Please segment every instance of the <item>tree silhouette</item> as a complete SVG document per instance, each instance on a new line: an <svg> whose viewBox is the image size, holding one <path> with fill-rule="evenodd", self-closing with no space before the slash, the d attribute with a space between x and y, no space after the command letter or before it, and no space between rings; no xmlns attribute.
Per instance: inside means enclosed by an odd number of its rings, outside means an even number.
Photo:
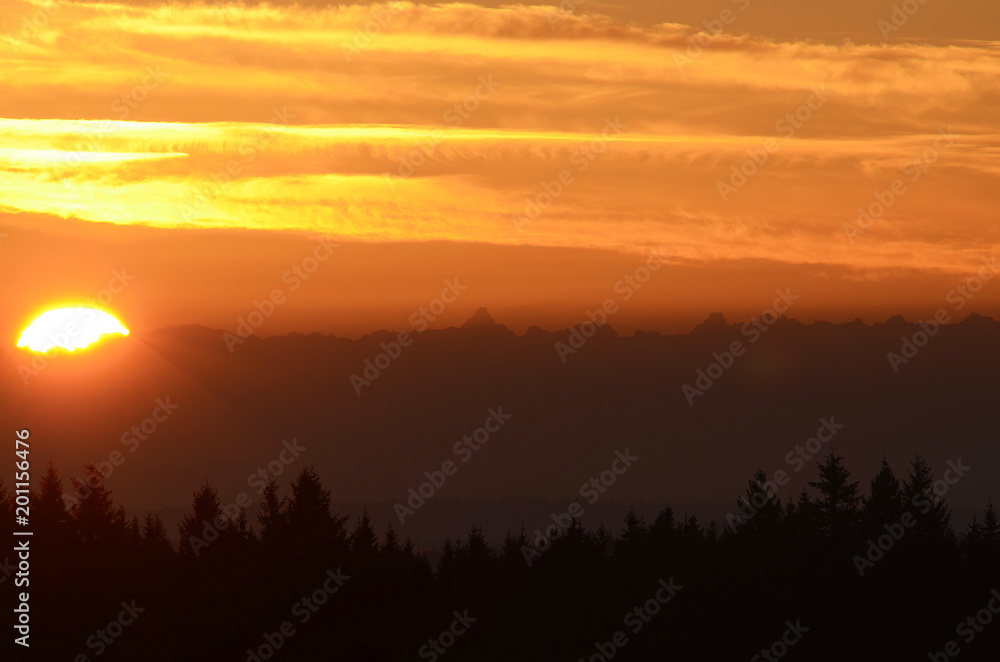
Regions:
<svg viewBox="0 0 1000 662"><path fill-rule="evenodd" d="M643 518L635 512L634 507L630 506L624 517L622 533L618 541L618 553L627 556L638 554L640 550L644 549L649 539L650 531Z"/></svg>
<svg viewBox="0 0 1000 662"><path fill-rule="evenodd" d="M191 512L186 514L179 525L180 544L179 551L181 557L188 559L200 557L206 554L211 558L218 558L231 553L238 545L238 534L234 527L236 523L223 513L219 495L207 480L193 495Z"/></svg>
<svg viewBox="0 0 1000 662"><path fill-rule="evenodd" d="M77 538L73 528L73 524L63 496L62 482L54 465L51 460L39 483L38 493L32 497L32 520L36 535L42 539L46 539L46 545L58 548L64 548L76 543Z"/></svg>
<svg viewBox="0 0 1000 662"><path fill-rule="evenodd" d="M411 539L407 537L404 542L403 547L403 554L406 561L410 577L410 582L416 584L429 584L432 574L431 566L427 557L424 553L416 549Z"/></svg>
<svg viewBox="0 0 1000 662"><path fill-rule="evenodd" d="M650 529L651 542L656 548L665 550L670 548L677 538L677 526L674 509L668 505L659 511Z"/></svg>
<svg viewBox="0 0 1000 662"><path fill-rule="evenodd" d="M954 533L951 527L951 512L944 499L934 494L934 479L930 467L924 458L918 454L911 462L911 469L902 491L904 506L912 512L916 520L915 535L929 544L948 547L954 544Z"/></svg>
<svg viewBox="0 0 1000 662"><path fill-rule="evenodd" d="M158 514L150 513L145 518L142 529L141 540L141 547L145 556L155 560L164 560L173 556L175 551L169 537L167 529L161 518Z"/></svg>
<svg viewBox="0 0 1000 662"><path fill-rule="evenodd" d="M2 478L0 478L0 521L7 523L13 522L14 514L14 502L12 493L8 492L5 484Z"/></svg>
<svg viewBox="0 0 1000 662"><path fill-rule="evenodd" d="M864 517L869 533L881 532L882 527L888 523L899 522L904 510L903 495L899 481L889 464L885 456L882 456L879 472L871 479L868 495L863 499L864 509Z"/></svg>
<svg viewBox="0 0 1000 662"><path fill-rule="evenodd" d="M367 508L365 507L349 537L349 548L352 567L361 571L369 571L375 567L379 558L379 545L378 536L372 524Z"/></svg>
<svg viewBox="0 0 1000 662"><path fill-rule="evenodd" d="M766 489L767 475L763 470L757 470L748 481L744 496L737 499L737 513L728 515L727 522L729 531L737 530L744 536L748 535L757 538L774 536L778 532L783 513L782 505L775 491Z"/></svg>
<svg viewBox="0 0 1000 662"><path fill-rule="evenodd" d="M288 501L279 497L276 478L272 477L268 481L262 494L258 510L257 519L260 530L260 539L265 548L272 549L286 541L289 531L289 523L287 514L288 506Z"/></svg>
<svg viewBox="0 0 1000 662"><path fill-rule="evenodd" d="M692 515L687 518L683 526L681 538L686 547L690 549L697 548L704 540L704 533L697 517Z"/></svg>
<svg viewBox="0 0 1000 662"><path fill-rule="evenodd" d="M987 548L995 555L1000 549L1000 519L991 499L983 516L983 541Z"/></svg>
<svg viewBox="0 0 1000 662"><path fill-rule="evenodd" d="M70 513L72 521L83 547L83 552L106 558L118 555L124 550L125 535L126 531L124 511L115 507L111 492L105 487L103 474L95 464L84 465L84 481L73 480L78 500L73 505Z"/></svg>
<svg viewBox="0 0 1000 662"><path fill-rule="evenodd" d="M37 517L46 524L57 525L69 523L69 513L62 495L62 482L54 465L51 460L40 482L38 493L33 496L33 509Z"/></svg>
<svg viewBox="0 0 1000 662"><path fill-rule="evenodd" d="M301 552L311 550L318 554L342 553L346 548L346 532L344 526L347 518L333 515L331 511L330 490L324 487L321 479L315 467L309 467L300 471L291 484L292 496L287 508L289 543L290 547Z"/></svg>
<svg viewBox="0 0 1000 662"><path fill-rule="evenodd" d="M501 546L500 557L503 567L509 571L519 571L525 564L522 550L529 544L527 532L522 522L517 534L507 530L507 532Z"/></svg>
<svg viewBox="0 0 1000 662"><path fill-rule="evenodd" d="M860 483L850 481L850 471L844 464L844 458L830 451L818 466L819 480L808 482L809 486L819 491L821 497L812 504L812 511L822 532L829 539L839 542L844 541L853 528L858 516L861 497L858 488Z"/></svg>
<svg viewBox="0 0 1000 662"><path fill-rule="evenodd" d="M387 525L384 536L384 540L379 550L379 556L382 562L393 566L398 565L403 556L403 550L391 520Z"/></svg>
<svg viewBox="0 0 1000 662"><path fill-rule="evenodd" d="M473 525L468 535L466 542L466 550L467 560L472 568L483 567L487 567L493 560L493 552L491 547L484 536L482 527Z"/></svg>
<svg viewBox="0 0 1000 662"><path fill-rule="evenodd" d="M1000 519L991 499L983 515L982 522L974 515L964 537L963 546L969 565L972 574L983 578L984 583L993 584L1000 578Z"/></svg>
<svg viewBox="0 0 1000 662"><path fill-rule="evenodd" d="M517 659L529 662L585 655L588 640L604 646L616 623L638 606L649 610L651 591L673 576L685 587L678 604L660 607L668 616L645 616L641 633L629 638L628 659L661 659L666 649L679 659L737 659L775 637L774 627L798 613L812 630L796 649L807 660L845 660L859 640L883 659L919 659L955 621L955 615L983 599L983 587L1000 583L1000 518L991 501L963 534L959 556L946 504L932 500L934 484L927 462L917 456L902 487L884 457L864 496L840 457L832 452L817 465L813 499L806 490L786 506L765 488L764 474L756 471L739 503L755 509L735 533L664 506L649 526L635 506L628 508L616 537L601 523L592 531L574 517L540 558L529 566L521 549L533 543L525 527L507 533L498 553L479 525L473 523L466 536L445 539L435 569L409 537L401 542L393 524L387 526L381 543L365 506L347 536L343 518L330 513L330 492L312 467L293 478L290 498L282 499L277 481L269 481L262 495L255 528L245 510L223 505L209 481L194 491L191 507L178 526L178 554L160 516L149 512L141 522L114 503L96 467L86 467L86 478L75 482L80 499L67 511L55 466L48 467L35 494L39 531L61 521L69 538L67 548L40 547L36 559L43 571L32 577L33 598L55 633L45 640L63 647L42 659L66 659L121 606L122 595L132 595L156 617L143 621L142 630L114 642L117 659L221 659L230 651L248 650L251 662L258 650L246 632L264 632L267 643L292 612L301 625L281 653L291 659L405 659L443 628L441 617L466 608L479 620L455 659ZM882 548L875 568L861 577L851 561L876 536L888 541L885 523L903 532ZM346 589L331 596L318 588L341 565L351 577ZM10 497L0 482L0 505L9 510ZM982 651L992 651L986 634L975 641ZM92 624L78 607L83 604L96 613ZM898 523L905 513L912 513L913 527ZM719 621L727 623L726 637L717 636Z"/></svg>

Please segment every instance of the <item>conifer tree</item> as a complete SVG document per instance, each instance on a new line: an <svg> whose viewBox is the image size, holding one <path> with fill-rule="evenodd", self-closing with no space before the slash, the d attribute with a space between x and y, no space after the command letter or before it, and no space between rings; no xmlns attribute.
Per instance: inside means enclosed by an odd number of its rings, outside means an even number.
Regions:
<svg viewBox="0 0 1000 662"><path fill-rule="evenodd" d="M266 549L275 549L286 540L289 530L289 525L287 513L288 501L279 498L276 478L272 477L267 483L261 497L257 517L260 533L261 542Z"/></svg>
<svg viewBox="0 0 1000 662"><path fill-rule="evenodd" d="M902 490L903 506L914 515L916 522L914 530L915 535L928 541L934 541L945 544L954 543L954 534L951 527L951 512L945 500L934 493L934 479L930 466L922 456L918 455L911 462L911 469Z"/></svg>
<svg viewBox="0 0 1000 662"><path fill-rule="evenodd" d="M103 475L96 465L90 464L84 467L84 480L73 480L78 499L73 505L70 513L72 522L86 551L93 554L106 555L123 548L125 539L125 524L124 511L115 507L111 492L105 485Z"/></svg>
<svg viewBox="0 0 1000 662"><path fill-rule="evenodd" d="M818 468L819 476L818 480L808 482L809 486L819 491L819 499L813 503L813 511L820 529L827 537L841 540L849 534L857 523L859 511L860 496L858 481L850 481L850 472L844 463L844 458L831 451L820 463Z"/></svg>
<svg viewBox="0 0 1000 662"><path fill-rule="evenodd" d="M887 459L883 455L879 471L872 479L870 483L869 494L863 499L865 520L870 530L880 530L884 525L899 521L904 511L903 495L899 481L888 463Z"/></svg>

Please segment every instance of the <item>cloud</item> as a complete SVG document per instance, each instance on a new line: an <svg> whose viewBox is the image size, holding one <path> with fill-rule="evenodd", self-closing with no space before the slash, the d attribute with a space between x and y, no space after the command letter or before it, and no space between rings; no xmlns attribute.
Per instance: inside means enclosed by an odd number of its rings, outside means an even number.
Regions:
<svg viewBox="0 0 1000 662"><path fill-rule="evenodd" d="M763 38L742 30L740 21L715 36L700 22L632 21L587 10L570 13L551 7L397 3L341 6L69 3L15 1L3 19L0 57L11 63L0 85L5 120L0 121L0 180L6 209L122 224L319 232L375 243L428 240L640 251L651 245L670 245L680 260L758 259L800 264L838 264L850 269L904 268L960 271L974 264L995 238L999 138L994 125L1000 60L996 42L859 43ZM906 190L858 236L845 230L898 179ZM956 138L941 149L938 132L950 130Z"/></svg>

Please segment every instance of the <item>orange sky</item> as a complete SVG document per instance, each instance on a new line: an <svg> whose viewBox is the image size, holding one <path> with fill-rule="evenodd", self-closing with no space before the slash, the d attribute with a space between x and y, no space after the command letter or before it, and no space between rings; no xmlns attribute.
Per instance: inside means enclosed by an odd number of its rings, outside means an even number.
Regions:
<svg viewBox="0 0 1000 662"><path fill-rule="evenodd" d="M230 328L277 286L289 297L258 332L321 331L355 336L378 327L406 328L409 314L438 295L443 278L459 277L469 288L438 322L456 325L482 304L512 328L568 326L615 293L615 282L636 269L653 248L669 254L668 265L622 306L613 326L683 332L713 310L744 319L766 307L777 287L802 291L794 317L879 321L898 311L914 319L945 305L947 293L997 250L999 51L989 27L1000 24L1000 8L987 2L926 3L912 16L893 15L893 2L652 2L580 2L572 12L549 6L393 3L340 5L55 2L0 0L0 273L5 337L51 303L94 298L122 268L134 278L109 303L132 328L194 323ZM282 276L313 253L317 235L342 244L295 292ZM1000 288L986 287L970 308L1000 315ZM888 210L859 225L858 208Z"/></svg>

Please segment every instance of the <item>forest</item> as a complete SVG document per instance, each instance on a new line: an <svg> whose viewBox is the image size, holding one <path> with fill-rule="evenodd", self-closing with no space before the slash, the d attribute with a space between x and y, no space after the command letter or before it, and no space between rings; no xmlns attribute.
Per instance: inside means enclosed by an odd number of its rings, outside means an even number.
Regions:
<svg viewBox="0 0 1000 662"><path fill-rule="evenodd" d="M116 502L96 466L85 466L86 478L66 486L51 463L31 497L32 553L30 587L32 610L32 649L48 660L404 660L564 660L883 659L998 659L1000 626L990 623L1000 611L1000 520L991 502L962 530L956 530L933 468L918 455L899 476L885 459L865 490L839 455L832 452L817 463L808 489L782 503L759 471L750 477L727 522L701 522L664 507L651 523L630 510L622 522L588 528L577 518L538 537L522 528L492 542L475 523L434 552L435 563L391 526L377 532L366 511L352 521L331 511L330 491L314 466L301 470L286 487L270 479L251 520L246 509L227 514L210 482L194 489L191 506L173 535L155 513L141 519ZM13 523L14 496L0 482L0 515ZM0 583L14 584L12 559L1 562Z"/></svg>

